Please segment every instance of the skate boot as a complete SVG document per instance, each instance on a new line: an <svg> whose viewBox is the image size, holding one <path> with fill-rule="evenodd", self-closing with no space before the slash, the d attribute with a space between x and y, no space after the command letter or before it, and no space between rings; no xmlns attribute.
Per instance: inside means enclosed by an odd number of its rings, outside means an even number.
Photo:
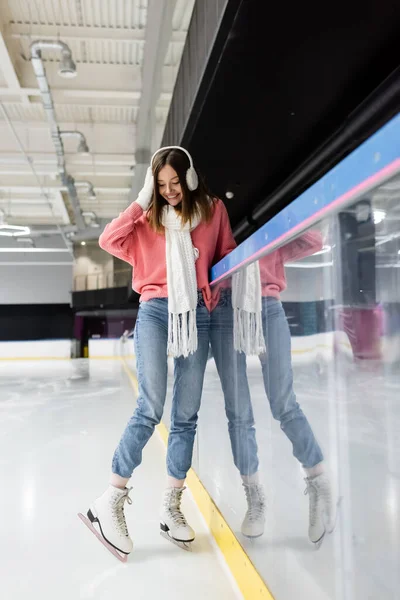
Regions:
<svg viewBox="0 0 400 600"><path fill-rule="evenodd" d="M119 489L110 485L104 493L104 494L94 501L87 513L87 518L81 514L78 515L81 519L111 553L121 561L126 562L128 554L132 551L133 544L128 532L124 512L124 503L133 504L128 494L131 488Z"/></svg>
<svg viewBox="0 0 400 600"><path fill-rule="evenodd" d="M335 526L336 517L335 513L336 511L333 502L331 484L326 474L323 473L313 478L305 478L307 486L305 493L309 495L309 538L319 549L326 533L332 533Z"/></svg>
<svg viewBox="0 0 400 600"><path fill-rule="evenodd" d="M161 535L185 550L191 550L191 543L195 538L195 532L188 524L180 508L183 491L187 488L184 487L180 488L169 487L164 491L163 504L161 515L160 530Z"/></svg>
<svg viewBox="0 0 400 600"><path fill-rule="evenodd" d="M264 532L265 518L265 512L266 504L264 491L262 485L258 483L247 484L243 483L247 501L248 509L241 527L241 531L243 535L250 538L254 538L262 536Z"/></svg>

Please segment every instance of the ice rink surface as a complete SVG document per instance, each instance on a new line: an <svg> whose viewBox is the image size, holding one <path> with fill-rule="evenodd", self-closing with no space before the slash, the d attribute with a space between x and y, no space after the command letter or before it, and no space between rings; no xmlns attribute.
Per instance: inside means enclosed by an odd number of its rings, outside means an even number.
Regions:
<svg viewBox="0 0 400 600"><path fill-rule="evenodd" d="M86 512L91 501L101 494L107 484L112 454L124 427L135 406L135 396L130 382L119 361L78 361L0 362L0 467L2 490L0 497L1 518L1 599L6 600L40 599L45 600L76 600L80 599L113 600L119 597L142 599L170 598L176 600L213 598L220 600L241 598L195 504L188 493L184 501L184 512L197 534L192 554L171 544L159 535L159 508L165 481L165 453L163 443L155 433L145 450L143 463L131 480L133 505L125 508L127 524L134 541L134 551L126 564L119 563L95 538L78 519L77 512Z"/></svg>
<svg viewBox="0 0 400 600"><path fill-rule="evenodd" d="M165 448L155 434L144 452L144 462L132 478L133 507L126 507L127 522L136 547L126 566L118 563L95 539L75 515L86 511L92 499L101 493L108 480L110 460L124 426L135 406L134 391L121 363L117 360L0 362L0 470L4 484L0 505L4 516L2 528L2 596L5 600L93 598L109 600L119 593L132 593L138 598L155 598L162 594L168 598L238 598L238 593L189 493L183 508L197 535L194 553L186 553L159 537L158 512L165 479ZM400 600L400 380L398 367L344 360L334 363L318 360L294 361L295 387L299 402L308 417L323 448L341 502L337 527L317 552L307 540L308 503L302 471L292 455L289 443L271 416L257 359L248 360L248 373L254 408L263 482L266 489L268 508L265 536L252 542L240 535L240 525L246 509L240 478L232 462L221 390L213 359L208 362L194 456L195 469L277 600L292 600L300 595L311 600ZM165 423L169 424L170 388L165 411Z"/></svg>

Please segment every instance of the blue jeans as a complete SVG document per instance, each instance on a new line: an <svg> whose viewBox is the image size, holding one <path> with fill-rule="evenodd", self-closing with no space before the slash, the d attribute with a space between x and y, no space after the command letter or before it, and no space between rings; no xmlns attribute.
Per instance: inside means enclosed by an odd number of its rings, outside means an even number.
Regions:
<svg viewBox="0 0 400 600"><path fill-rule="evenodd" d="M210 315L200 292L196 315L198 334L198 350L187 358L180 357L174 360L174 377L170 432L168 441L167 462L168 474L177 479L185 479L192 462L193 447L202 393L204 374L207 361L210 341L212 345L225 397L225 403L234 460L241 473L246 475L254 473L258 467L257 450L250 396L246 376L238 378L236 360L244 360L238 353L233 351L232 310L224 295L218 306ZM135 346L139 392L136 410L127 425L113 457L112 471L124 478L130 477L133 471L141 462L143 449L162 417L167 389L167 359L168 299L160 298L141 303L135 329Z"/></svg>
<svg viewBox="0 0 400 600"><path fill-rule="evenodd" d="M293 388L293 376L291 358L291 340L289 327L284 310L280 301L271 297L263 297L262 302L263 328L267 350L266 354L260 356L265 391L268 397L273 417L280 422L281 428L293 445L293 454L305 468L311 468L323 460L323 455L307 419L297 401Z"/></svg>
<svg viewBox="0 0 400 600"><path fill-rule="evenodd" d="M246 370L246 357L244 353L234 351L233 332L233 313L230 290L223 290L218 305L211 313L210 334L210 345L219 376L224 397L226 415L228 420L228 429L234 462L241 475L252 475L258 471L259 463L253 412L251 399Z"/></svg>

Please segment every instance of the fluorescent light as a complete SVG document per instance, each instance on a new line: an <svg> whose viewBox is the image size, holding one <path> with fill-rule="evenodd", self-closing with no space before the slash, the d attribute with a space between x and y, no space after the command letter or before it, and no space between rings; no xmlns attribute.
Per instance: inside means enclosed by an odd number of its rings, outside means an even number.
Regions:
<svg viewBox="0 0 400 600"><path fill-rule="evenodd" d="M41 262L33 261L28 261L20 262L16 261L14 262L6 261L4 262L0 261L0 266L56 266L67 266L71 267L74 263L73 262L47 261L39 261Z"/></svg>
<svg viewBox="0 0 400 600"><path fill-rule="evenodd" d="M400 268L400 263L395 263L397 264L380 264L376 265L376 268Z"/></svg>
<svg viewBox="0 0 400 600"><path fill-rule="evenodd" d="M317 262L311 263L289 263L285 264L285 269L286 267L295 268L299 268L308 269L324 267L329 267L333 266L333 262L325 262L315 263Z"/></svg>
<svg viewBox="0 0 400 600"><path fill-rule="evenodd" d="M14 226L3 223L4 224L0 224L0 236L13 237L28 235L30 234L30 228L25 226Z"/></svg>
<svg viewBox="0 0 400 600"><path fill-rule="evenodd" d="M333 248L329 245L325 245L321 250L314 253L313 256L315 256L319 255L324 254L331 251L332 249Z"/></svg>
<svg viewBox="0 0 400 600"><path fill-rule="evenodd" d="M386 216L386 212L382 210L378 209L375 209L373 212L373 216L374 222L376 225L380 223L384 220Z"/></svg>
<svg viewBox="0 0 400 600"><path fill-rule="evenodd" d="M25 253L30 252L49 253L51 252L56 253L60 253L69 252L69 249L65 248L45 248L27 247L29 248L21 247L16 247L8 248L0 247L0 252L5 253Z"/></svg>

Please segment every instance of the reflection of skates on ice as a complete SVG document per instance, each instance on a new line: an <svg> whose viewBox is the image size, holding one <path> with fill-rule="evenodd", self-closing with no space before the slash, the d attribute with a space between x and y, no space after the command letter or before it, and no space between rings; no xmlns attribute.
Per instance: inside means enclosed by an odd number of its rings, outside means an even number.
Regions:
<svg viewBox="0 0 400 600"><path fill-rule="evenodd" d="M242 483L245 491L248 507L241 529L243 535L250 538L256 538L262 536L264 532L266 503L263 487L258 483L248 484Z"/></svg>
<svg viewBox="0 0 400 600"><path fill-rule="evenodd" d="M309 538L314 544L317 549L320 547L326 534L332 533L336 524L336 519L337 505L334 503L332 490L330 482L327 476L323 473L313 478L306 478L307 487L304 493L309 495Z"/></svg>
<svg viewBox="0 0 400 600"><path fill-rule="evenodd" d="M79 513L79 517L111 553L122 562L126 562L128 556L132 550L133 544L128 532L124 512L124 502L132 503L129 494L130 489L119 489L112 486L109 486L102 496L94 501L87 513L87 517Z"/></svg>
<svg viewBox="0 0 400 600"><path fill-rule="evenodd" d="M195 538L195 534L193 530L188 524L180 508L181 504L182 495L185 488L167 488L164 493L163 503L160 526L160 534L165 538L183 549L191 551L191 543Z"/></svg>

